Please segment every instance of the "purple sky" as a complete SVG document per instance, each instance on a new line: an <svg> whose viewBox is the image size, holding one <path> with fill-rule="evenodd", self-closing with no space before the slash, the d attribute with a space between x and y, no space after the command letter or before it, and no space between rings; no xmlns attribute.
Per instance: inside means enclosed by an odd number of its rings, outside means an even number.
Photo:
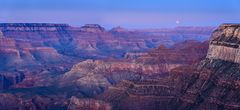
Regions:
<svg viewBox="0 0 240 110"><path fill-rule="evenodd" d="M108 28L116 26L121 26L129 28L155 28L164 27L187 26L216 26L222 23L240 23L240 0L0 0L0 22L4 23L8 22L25 23L67 23L74 26L80 26L84 24L95 23L100 24Z"/></svg>

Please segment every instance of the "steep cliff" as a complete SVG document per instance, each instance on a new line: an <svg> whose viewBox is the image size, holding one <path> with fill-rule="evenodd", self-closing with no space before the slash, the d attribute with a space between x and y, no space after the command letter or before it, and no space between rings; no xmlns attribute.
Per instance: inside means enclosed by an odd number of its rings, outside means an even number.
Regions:
<svg viewBox="0 0 240 110"><path fill-rule="evenodd" d="M240 71L238 57L239 57L238 48L238 38L240 33L238 30L240 25L236 24L222 24L217 30L213 32L209 46L210 48L208 52L207 58L203 60L195 67L189 67L184 69L182 68L177 69L172 73L176 73L173 79L178 81L175 83L185 82L180 85L183 96L180 98L181 102L179 106L180 109L185 109L189 108L196 109L240 109L240 104L238 96ZM195 68L193 71L186 71L191 68Z"/></svg>
<svg viewBox="0 0 240 110"><path fill-rule="evenodd" d="M15 85L21 82L25 77L25 75L21 72L1 72L0 70L0 89L6 89L13 85Z"/></svg>
<svg viewBox="0 0 240 110"><path fill-rule="evenodd" d="M221 25L213 34L213 35L212 39L210 43L210 47L207 58L212 59L218 59L226 61L228 61L236 63L240 63L240 46L239 48L240 42L240 25L228 24L223 24L225 25Z"/></svg>

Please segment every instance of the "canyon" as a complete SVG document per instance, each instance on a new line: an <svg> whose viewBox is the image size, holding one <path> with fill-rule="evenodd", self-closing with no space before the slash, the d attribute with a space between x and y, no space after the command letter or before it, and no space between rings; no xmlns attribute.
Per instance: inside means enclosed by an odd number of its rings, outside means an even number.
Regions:
<svg viewBox="0 0 240 110"><path fill-rule="evenodd" d="M34 80L39 79L46 79L59 76L56 74L62 74L70 70L73 65L81 61L88 59L123 58L127 52L144 52L160 45L164 45L168 47L186 40L194 40L201 41L206 40L215 27L181 27L170 29L130 30L119 27L108 30L104 29L102 26L95 24L87 24L81 27L75 27L65 24L34 23L0 23L0 72L2 77L6 77L3 73L17 74L24 73L24 77L27 83L34 83ZM11 86L3 81L0 82L7 88ZM40 85L47 85L45 84L37 84Z"/></svg>
<svg viewBox="0 0 240 110"><path fill-rule="evenodd" d="M175 109L185 110L188 109L204 109L219 110L230 109L235 110L239 109L239 100L238 96L239 82L239 64L234 58L238 57L238 53L233 49L237 49L236 46L231 45L238 45L238 41L237 43L236 40L230 40L237 38L239 34L238 30L240 25L234 24L222 24L218 29L214 31L211 38L208 52L206 58L199 61L193 65L182 66L171 70L170 75L166 77L147 79L136 81L124 81L110 88L102 94L96 97L98 99L103 100L112 104L114 109L127 110L135 110L140 109L147 110L170 109L170 110Z"/></svg>
<svg viewBox="0 0 240 110"><path fill-rule="evenodd" d="M0 38L1 58L6 63L1 63L2 67L0 76L1 80L0 107L7 110L77 110L151 110L173 110L177 109L181 110L204 109L218 110L231 109L235 110L240 109L239 98L239 77L240 69L239 46L240 24L223 24L217 28L207 27L179 27L172 29L162 29L128 30L121 27L114 28L109 31L98 25L88 24L80 28L62 24L1 24ZM207 40L211 32L212 34L210 40Z"/></svg>

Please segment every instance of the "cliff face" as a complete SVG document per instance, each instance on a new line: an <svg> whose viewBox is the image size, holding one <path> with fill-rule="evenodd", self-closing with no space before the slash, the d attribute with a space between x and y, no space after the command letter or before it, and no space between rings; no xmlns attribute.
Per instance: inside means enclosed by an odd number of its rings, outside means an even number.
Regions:
<svg viewBox="0 0 240 110"><path fill-rule="evenodd" d="M0 72L0 89L6 89L13 85L15 85L21 82L25 77L23 73L21 72Z"/></svg>
<svg viewBox="0 0 240 110"><path fill-rule="evenodd" d="M240 71L238 58L239 56L238 49L238 45L239 29L240 25L234 24L222 24L213 34L209 46L210 48L208 52L207 58L203 60L199 63L197 67L190 67L183 69L176 69L174 73L178 74L172 79L179 80L175 82L177 83L184 82L182 86L180 86L183 94L179 108L184 109L188 108L201 109L240 109L239 102L238 94L239 88L239 77L240 77L239 73ZM195 68L195 70L185 71L190 69L188 68Z"/></svg>
<svg viewBox="0 0 240 110"><path fill-rule="evenodd" d="M240 49L239 45L240 37L240 25L226 24L225 24L221 26L215 31L214 31L212 39L210 43L210 47L207 58L212 59L218 59L226 61L228 61L236 63L240 63Z"/></svg>
<svg viewBox="0 0 240 110"><path fill-rule="evenodd" d="M4 36L1 30L0 32L0 38L3 38Z"/></svg>

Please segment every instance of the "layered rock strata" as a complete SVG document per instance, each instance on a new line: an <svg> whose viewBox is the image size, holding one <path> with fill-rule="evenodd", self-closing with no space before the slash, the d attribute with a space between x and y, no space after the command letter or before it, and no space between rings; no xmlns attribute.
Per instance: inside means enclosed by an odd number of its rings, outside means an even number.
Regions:
<svg viewBox="0 0 240 110"><path fill-rule="evenodd" d="M177 109L181 110L192 109L202 109L221 110L230 109L235 110L240 109L239 92L240 67L240 63L236 60L234 60L239 54L231 50L237 47L233 46L239 44L234 40L230 40L236 38L239 33L238 29L240 25L234 24L223 24L212 34L212 38L210 42L210 48L208 52L208 56L200 62L194 65L181 66L170 71L170 75L163 80L161 79L154 79L159 82L150 81L152 82L144 81L139 86L139 82L131 82L129 83L123 82L124 84L119 83L121 86L116 85L105 92L98 97L99 98L106 101L112 103L113 107L117 109L124 110L133 110L138 109L147 110L151 109L154 110L165 109L172 110ZM172 98L167 98L169 100L164 100L165 98L158 96L169 96ZM152 98L147 99L141 97L145 97L145 95ZM157 90L163 87L166 89ZM159 85L163 85L160 87L154 87ZM149 88L148 85L152 85ZM148 88L145 91L144 88ZM158 94L157 91L161 91ZM141 107L139 108L133 108L135 107ZM132 94L134 94L134 99ZM166 80L166 82L162 81Z"/></svg>

